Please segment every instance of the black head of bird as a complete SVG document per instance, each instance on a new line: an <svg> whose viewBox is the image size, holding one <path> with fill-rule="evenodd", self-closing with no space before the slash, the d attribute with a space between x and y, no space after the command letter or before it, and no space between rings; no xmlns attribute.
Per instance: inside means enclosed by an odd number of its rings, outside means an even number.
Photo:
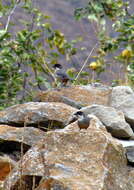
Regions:
<svg viewBox="0 0 134 190"><path fill-rule="evenodd" d="M62 65L57 63L58 64L56 64L52 67L56 70L59 70L63 68Z"/></svg>
<svg viewBox="0 0 134 190"><path fill-rule="evenodd" d="M78 111L75 113L73 114L78 118L77 122L78 120L78 125L80 130L83 129L87 129L89 127L90 123L90 121L92 118L87 116L84 112L80 111Z"/></svg>
<svg viewBox="0 0 134 190"><path fill-rule="evenodd" d="M67 82L71 79L69 77L63 69L62 65L60 64L56 64L52 67L55 69L55 76L58 82L59 80L60 84L61 82L63 86L66 86Z"/></svg>

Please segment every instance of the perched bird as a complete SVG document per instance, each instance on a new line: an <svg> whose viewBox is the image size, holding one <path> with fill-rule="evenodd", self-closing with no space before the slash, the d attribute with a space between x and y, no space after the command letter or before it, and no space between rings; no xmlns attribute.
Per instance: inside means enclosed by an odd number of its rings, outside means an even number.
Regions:
<svg viewBox="0 0 134 190"><path fill-rule="evenodd" d="M90 123L90 121L92 118L88 116L83 112L81 111L76 111L78 112L74 113L74 116L78 119L77 122L78 120L78 125L80 130L83 129L87 129L89 127Z"/></svg>
<svg viewBox="0 0 134 190"><path fill-rule="evenodd" d="M52 67L55 69L55 74L56 80L62 84L62 86L66 86L68 81L71 80L71 79L64 70L61 64L56 64Z"/></svg>

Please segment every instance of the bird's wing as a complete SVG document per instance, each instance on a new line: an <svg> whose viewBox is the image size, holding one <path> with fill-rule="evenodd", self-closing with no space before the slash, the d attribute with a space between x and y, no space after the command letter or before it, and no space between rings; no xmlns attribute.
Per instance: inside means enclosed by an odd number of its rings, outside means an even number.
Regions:
<svg viewBox="0 0 134 190"><path fill-rule="evenodd" d="M56 76L62 79L70 79L68 75L63 71L57 71L56 74Z"/></svg>

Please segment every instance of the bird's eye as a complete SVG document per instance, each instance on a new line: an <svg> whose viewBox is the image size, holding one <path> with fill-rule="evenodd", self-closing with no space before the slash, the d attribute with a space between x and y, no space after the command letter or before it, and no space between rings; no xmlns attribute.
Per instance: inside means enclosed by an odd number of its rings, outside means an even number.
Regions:
<svg viewBox="0 0 134 190"><path fill-rule="evenodd" d="M75 114L78 115L83 115L83 112L79 111Z"/></svg>

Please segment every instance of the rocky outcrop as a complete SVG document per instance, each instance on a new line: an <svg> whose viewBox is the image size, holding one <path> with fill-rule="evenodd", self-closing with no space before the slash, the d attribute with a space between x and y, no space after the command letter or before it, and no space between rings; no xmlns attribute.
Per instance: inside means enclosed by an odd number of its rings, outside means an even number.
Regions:
<svg viewBox="0 0 134 190"><path fill-rule="evenodd" d="M50 189L75 190L134 190L134 183L133 179L134 175L133 163L134 157L133 158L134 137L132 129L132 122L129 126L126 110L130 108L123 107L124 98L133 98L133 91L127 87L118 87L122 92L115 94L116 87L113 89L96 83L98 84L83 86L75 86L67 88L55 89L42 93L46 93L44 99L40 100L48 102L32 102L16 105L8 108L0 112L0 188L3 190L25 190L29 189L36 190L48 190ZM72 120L72 116L78 111L82 111L90 117L89 126L85 129L79 128L78 117ZM117 108L115 103L117 99ZM132 105L131 112L134 109ZM80 115L79 121L82 119ZM70 124L66 126L67 122ZM114 95L119 97L113 97Z"/></svg>
<svg viewBox="0 0 134 190"><path fill-rule="evenodd" d="M130 87L126 86L116 86L118 87L114 87L112 91L111 97L110 106L122 111L123 112L128 123L130 123L130 124L134 131L134 93L132 89Z"/></svg>
<svg viewBox="0 0 134 190"><path fill-rule="evenodd" d="M22 176L23 184L26 184L28 176L35 176L35 178L41 176L47 176L40 184L40 186L36 189L41 189L41 185L44 189L47 187L54 188L58 187L64 190L68 189L73 190L77 189L82 190L106 190L110 189L119 190L128 190L127 177L127 162L124 151L122 145L112 138L112 136L103 128L95 127L99 125L98 124L95 120L91 122L90 126L87 130L83 130L79 131L78 127L76 122L70 125L71 130L66 129L62 130L47 132L44 139L26 153L23 158L22 162L19 162L18 167L14 168L6 180L4 186L5 189L16 189L16 187L21 188L15 184L19 184L20 178L20 171L18 168L23 167Z"/></svg>
<svg viewBox="0 0 134 190"><path fill-rule="evenodd" d="M14 142L18 142L20 143L22 142L27 145L32 146L42 139L44 135L44 132L39 129L37 129L33 127L26 127L20 128L12 126L4 125L0 125L0 142L2 143L6 141L6 142L10 141ZM0 149L1 151L1 147Z"/></svg>
<svg viewBox="0 0 134 190"><path fill-rule="evenodd" d="M38 129L31 127L27 127L19 128L11 126L5 125L0 125L0 181L3 181L10 172L17 164L17 163L29 148L41 140L44 136L44 132Z"/></svg>
<svg viewBox="0 0 134 190"><path fill-rule="evenodd" d="M100 119L101 122L105 125L107 129L114 137L121 138L129 138L134 136L134 134L131 128L127 122L125 121L123 113L122 113L111 107L107 107L102 105L93 105L82 108L81 111L82 111L86 114L93 114Z"/></svg>
<svg viewBox="0 0 134 190"><path fill-rule="evenodd" d="M19 104L8 108L3 111L0 112L0 123L3 124L13 124L16 126L22 126L27 125L25 126L31 125L35 125L40 128L40 127L44 128L48 126L53 126L53 125L57 126L61 126L63 127L72 113L78 109L76 109L74 108L65 104L57 102L50 102L52 103L44 102L28 102L30 103Z"/></svg>
<svg viewBox="0 0 134 190"><path fill-rule="evenodd" d="M105 105L108 105L112 89L111 87L105 86L98 83L94 83L96 84L90 84L86 86L74 86L66 88L56 89L41 92L37 95L37 99L42 102L62 102L68 104L77 108L80 108L84 106L92 105L93 103Z"/></svg>

